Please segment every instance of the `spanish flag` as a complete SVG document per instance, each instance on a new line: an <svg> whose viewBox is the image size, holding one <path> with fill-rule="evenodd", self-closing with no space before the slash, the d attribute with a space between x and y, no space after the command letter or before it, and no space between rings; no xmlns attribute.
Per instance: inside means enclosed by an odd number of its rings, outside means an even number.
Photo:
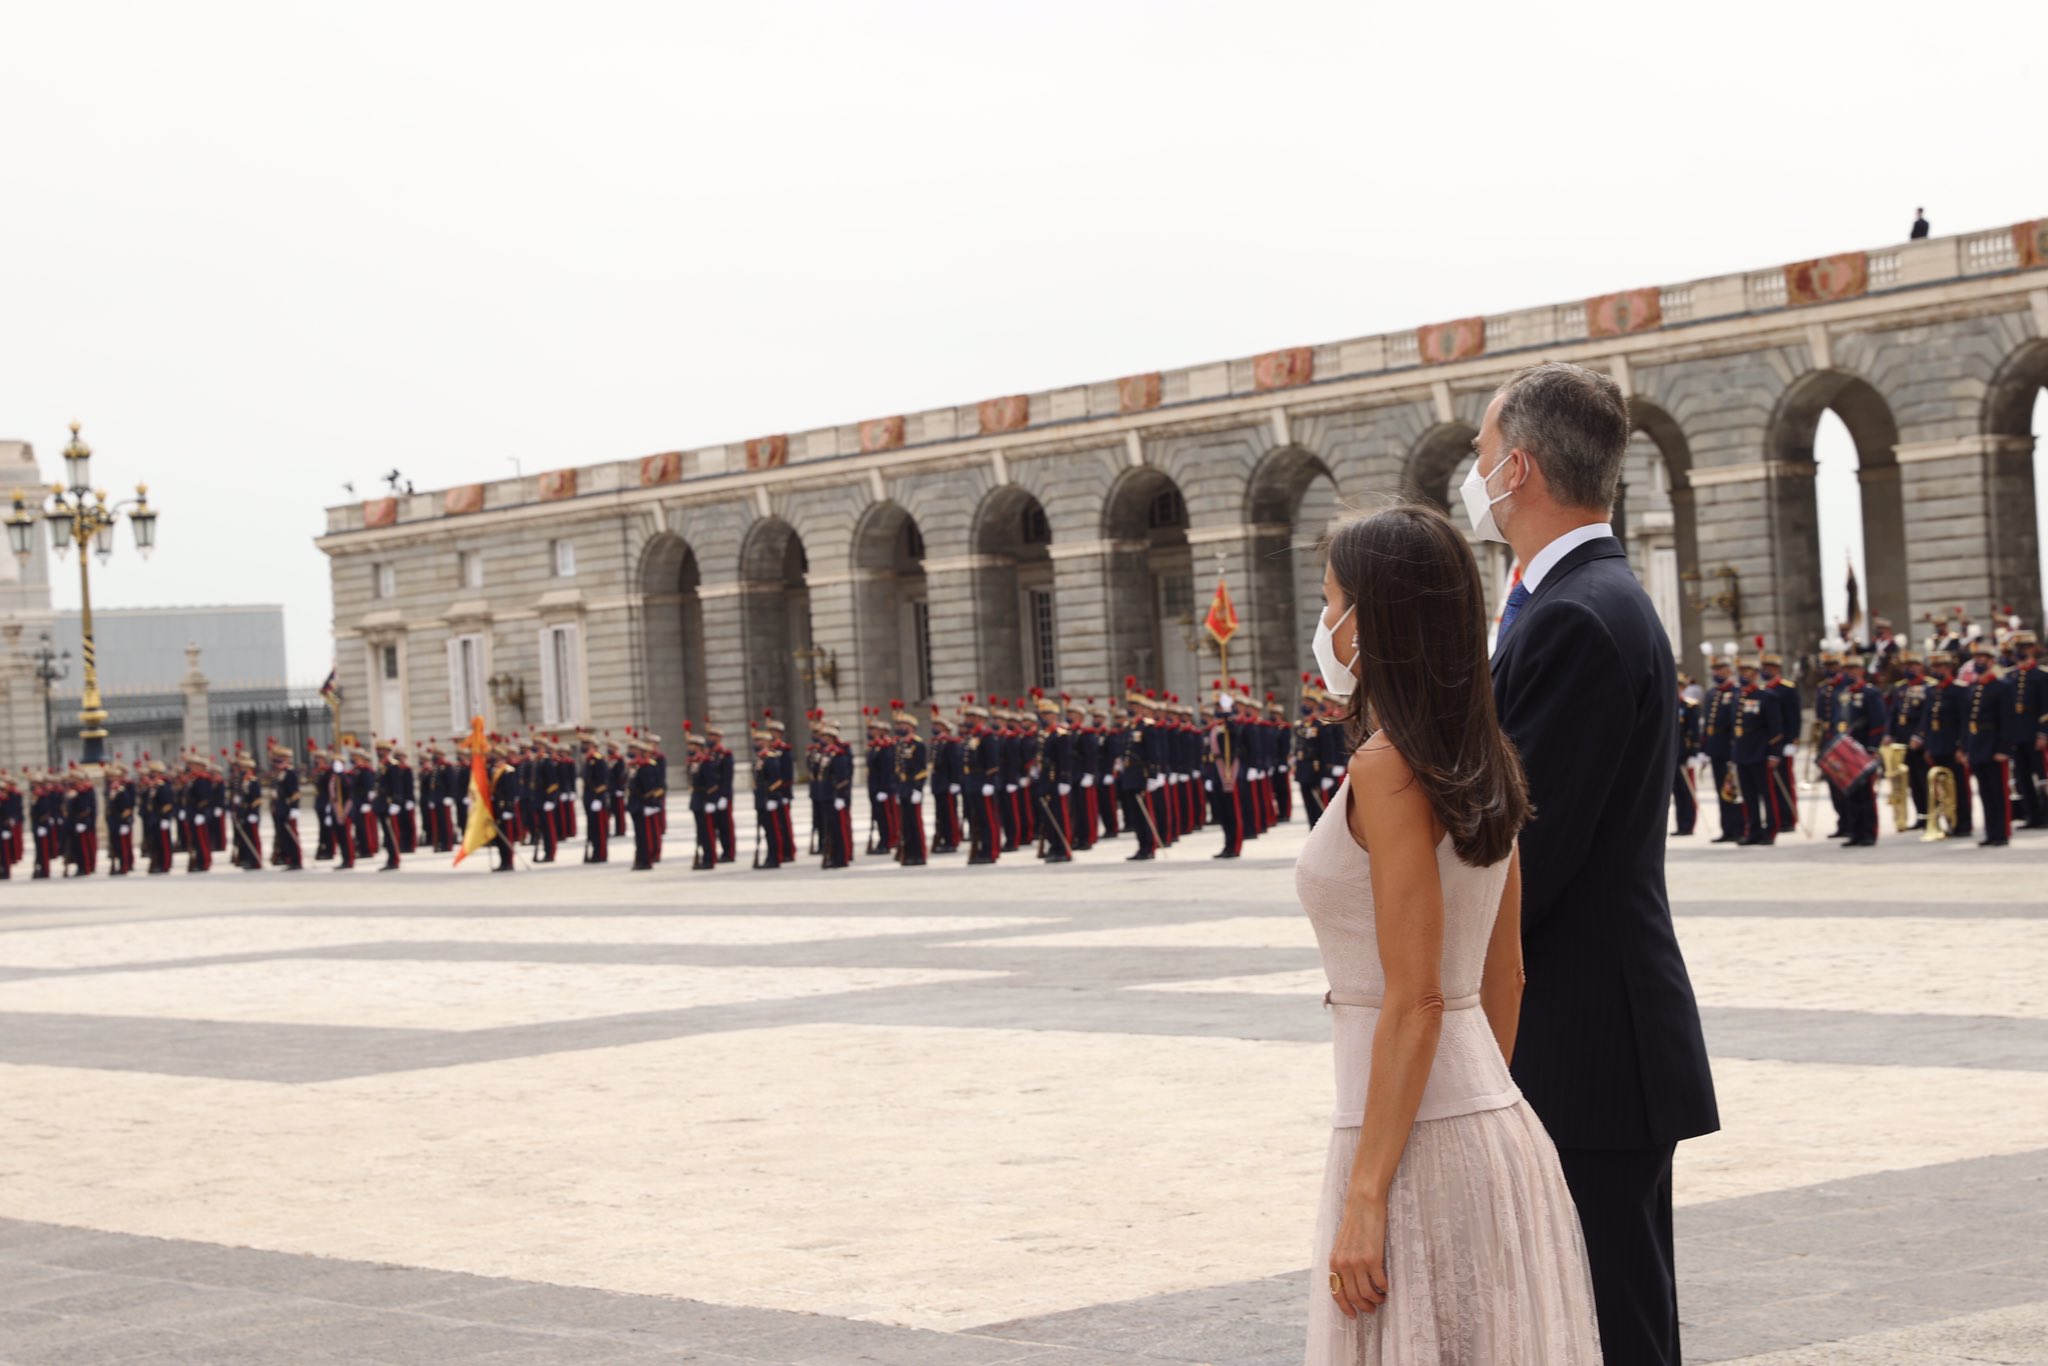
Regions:
<svg viewBox="0 0 2048 1366"><path fill-rule="evenodd" d="M470 853L493 843L498 833L491 809L492 784L487 761L488 744L483 719L473 716L470 735L461 743L469 749L471 757L471 775L468 816L461 846L453 859L457 867Z"/></svg>
<svg viewBox="0 0 2048 1366"><path fill-rule="evenodd" d="M1228 592L1224 576L1220 574L1214 596L1204 621L1204 626L1220 645L1225 645L1238 629L1239 621Z"/></svg>

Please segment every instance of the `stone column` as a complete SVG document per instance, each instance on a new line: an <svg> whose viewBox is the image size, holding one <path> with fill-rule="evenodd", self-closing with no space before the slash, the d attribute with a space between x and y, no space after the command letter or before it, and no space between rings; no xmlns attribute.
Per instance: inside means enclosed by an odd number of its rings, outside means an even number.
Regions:
<svg viewBox="0 0 2048 1366"><path fill-rule="evenodd" d="M1994 610L2010 604L2026 624L2038 630L2042 607L2038 577L2038 529L2034 524L2033 438L1978 434L1960 439L1900 444L1896 449L1906 522L1904 551L1911 594L1911 622L1894 622L1899 635L1916 640L1925 632L1918 626L1931 613L1942 616L1959 604L1973 620L1986 621Z"/></svg>
<svg viewBox="0 0 2048 1366"><path fill-rule="evenodd" d="M1812 650L1825 629L1817 574L1817 517L1812 482L1816 468L1811 462L1777 460L1692 469L1688 478L1693 490L1698 559L1699 583L1685 586L1709 598L1730 587L1718 572L1724 565L1735 569L1740 601L1740 626L1724 611L1709 604L1699 617L1705 639L1719 646L1732 639L1745 649L1753 649L1752 637L1763 634L1770 648L1792 654Z"/></svg>
<svg viewBox="0 0 2048 1366"><path fill-rule="evenodd" d="M736 580L701 583L696 594L703 625L704 717L717 720L727 729L727 744L738 756L746 739L744 732L758 721L758 714L750 716L750 702L745 608L748 586ZM750 785L751 764L735 761L736 786ZM681 745L679 733L665 733L664 737L673 748Z"/></svg>
<svg viewBox="0 0 2048 1366"><path fill-rule="evenodd" d="M1121 542L1054 543L1048 549L1054 571L1055 608L1060 634L1060 683L1070 693L1111 702L1122 696L1121 676L1137 666L1122 638L1126 624L1143 629L1149 639L1149 577L1142 573L1142 545L1132 551L1141 569L1142 589L1126 588L1121 596L1127 600L1135 590L1136 601L1113 601L1109 559Z"/></svg>
<svg viewBox="0 0 2048 1366"><path fill-rule="evenodd" d="M965 693L978 692L985 686L976 641L982 610L976 599L975 577L1003 557L966 555L944 559L927 559L923 564L930 617L931 659L935 700L951 714L957 699Z"/></svg>
<svg viewBox="0 0 2048 1366"><path fill-rule="evenodd" d="M179 687L184 696L183 745L204 753L212 748L208 680L199 667L200 648L195 644L188 644L184 651L188 667Z"/></svg>

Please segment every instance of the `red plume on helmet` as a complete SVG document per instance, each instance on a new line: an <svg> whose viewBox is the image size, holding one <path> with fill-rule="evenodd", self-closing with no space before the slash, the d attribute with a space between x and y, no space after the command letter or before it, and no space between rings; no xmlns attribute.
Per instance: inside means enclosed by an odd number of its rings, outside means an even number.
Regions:
<svg viewBox="0 0 2048 1366"><path fill-rule="evenodd" d="M682 729L687 733L692 730L692 721L686 717L682 723Z"/></svg>
<svg viewBox="0 0 2048 1366"><path fill-rule="evenodd" d="M1758 650L1764 649L1765 637L1761 634L1757 634L1754 638L1755 645Z"/></svg>
<svg viewBox="0 0 2048 1366"><path fill-rule="evenodd" d="M1124 676L1124 685L1126 689L1135 689L1138 681L1134 674L1128 674Z"/></svg>

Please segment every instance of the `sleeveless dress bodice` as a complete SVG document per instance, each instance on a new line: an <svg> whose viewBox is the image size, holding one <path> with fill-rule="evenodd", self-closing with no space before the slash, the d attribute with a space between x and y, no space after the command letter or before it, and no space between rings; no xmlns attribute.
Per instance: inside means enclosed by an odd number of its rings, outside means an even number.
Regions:
<svg viewBox="0 0 2048 1366"><path fill-rule="evenodd" d="M1296 891L1315 933L1330 991L1326 1000L1333 1017L1337 1101L1331 1124L1337 1128L1360 1126L1369 1082L1373 1035L1386 982L1377 944L1377 917L1367 852L1359 847L1348 826L1349 777L1333 793L1324 818L1317 821L1303 844L1296 865ZM1416 1118L1421 1122L1512 1106L1521 1098L1478 1001L1485 955L1509 867L1508 859L1482 869L1461 862L1447 834L1435 848L1444 910L1440 988L1447 1004L1438 1046Z"/></svg>

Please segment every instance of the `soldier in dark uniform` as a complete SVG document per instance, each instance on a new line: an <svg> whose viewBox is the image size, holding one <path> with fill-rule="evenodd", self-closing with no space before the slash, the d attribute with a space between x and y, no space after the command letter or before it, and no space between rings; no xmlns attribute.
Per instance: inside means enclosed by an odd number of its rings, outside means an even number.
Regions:
<svg viewBox="0 0 2048 1366"><path fill-rule="evenodd" d="M1989 641L1980 639L1971 647L1976 674L1967 688L1965 738L1970 768L1976 777L1983 818L1984 834L1979 847L2000 847L2008 845L2012 823L2011 776L2012 764L2004 727L2004 713L2011 708L2014 690L2011 680L1997 673L1997 647Z"/></svg>
<svg viewBox="0 0 2048 1366"><path fill-rule="evenodd" d="M650 871L659 861L658 845L659 835L654 822L655 809L654 792L656 778L648 748L636 735L627 741L630 766L627 787L628 815L635 842L635 858L632 867L635 871Z"/></svg>
<svg viewBox="0 0 2048 1366"><path fill-rule="evenodd" d="M751 746L751 790L757 835L753 867L773 869L782 866L782 843L775 813L778 805L790 797L786 787L778 792L774 787L777 765L771 734L764 727L749 730ZM812 737L812 753L817 752L815 731Z"/></svg>
<svg viewBox="0 0 2048 1366"><path fill-rule="evenodd" d="M813 727L825 738L824 766L824 788L827 805L822 867L829 869L843 868L851 863L852 827L851 803L854 783L853 759L849 748L842 741L835 723L822 717Z"/></svg>
<svg viewBox="0 0 2048 1366"><path fill-rule="evenodd" d="M106 767L105 821L108 845L108 872L110 876L122 876L134 871L135 862L133 834L137 795L125 769L117 764Z"/></svg>
<svg viewBox="0 0 2048 1366"><path fill-rule="evenodd" d="M593 737L583 739L583 755L579 803L587 819L584 829L586 844L583 859L584 863L608 863L610 791L610 766Z"/></svg>
<svg viewBox="0 0 2048 1366"><path fill-rule="evenodd" d="M1127 861L1153 860L1159 840L1157 820L1150 809L1152 792L1164 784L1153 775L1152 766L1156 759L1156 742L1150 739L1150 693L1139 693L1135 676L1126 675L1125 680L1125 703L1128 715L1125 730L1125 746L1117 779L1118 797L1124 824L1133 831L1137 841L1137 850L1127 857Z"/></svg>
<svg viewBox="0 0 2048 1366"><path fill-rule="evenodd" d="M499 741L492 747L492 783L490 795L491 816L496 830L492 845L498 857L493 872L515 870L514 845L518 838L520 811L523 799L519 769L509 746Z"/></svg>
<svg viewBox="0 0 2048 1366"><path fill-rule="evenodd" d="M300 805L299 777L289 748L273 741L268 749L272 765L271 804L273 834L274 864L286 870L303 870L303 856L298 824Z"/></svg>
<svg viewBox="0 0 2048 1366"><path fill-rule="evenodd" d="M1889 721L1882 693L1865 680L1863 658L1852 653L1845 653L1841 662L1842 683L1835 691L1830 708L1835 732L1855 739L1873 754L1877 753L1887 734ZM1845 847L1872 847L1878 842L1878 811L1875 779L1867 779L1853 791L1844 793L1845 824L1849 837Z"/></svg>
<svg viewBox="0 0 2048 1366"><path fill-rule="evenodd" d="M1680 675L1677 702L1677 766L1672 791L1676 812L1675 835L1690 836L1695 832L1698 809L1693 768L1689 760L1700 751L1700 745L1703 708L1700 702L1688 697L1683 689L1687 679Z"/></svg>
<svg viewBox="0 0 2048 1366"><path fill-rule="evenodd" d="M1963 743L1967 738L1967 710L1970 689L1955 682L1956 660L1948 651L1936 651L1931 658L1933 681L1929 684L1915 734L1908 742L1910 748L1923 753L1928 770L1945 769L1951 776L1957 804L1951 836L1964 837L1973 833L1972 802L1968 757Z"/></svg>
<svg viewBox="0 0 2048 1366"><path fill-rule="evenodd" d="M2014 664L2007 676L2013 694L2001 710L2003 737L2012 768L2020 822L2027 829L2048 828L2048 797L2041 785L2048 776L2048 673L2039 668L2039 647L2033 631L2016 630L2008 640Z"/></svg>
<svg viewBox="0 0 2048 1366"><path fill-rule="evenodd" d="M1799 816L1795 766L1797 750L1801 735L1803 710L1799 690L1784 678L1782 657L1766 651L1760 658L1761 687L1770 694L1778 707L1781 741L1777 752L1772 755L1767 767L1772 792L1779 803L1780 830L1798 828Z"/></svg>
<svg viewBox="0 0 2048 1366"><path fill-rule="evenodd" d="M706 738L693 730L691 721L685 719L684 726L686 780L689 786L689 808L692 814L696 841L692 865L693 870L714 870L719 860L718 842L714 823L717 797L717 779Z"/></svg>
<svg viewBox="0 0 2048 1366"><path fill-rule="evenodd" d="M996 802L999 784L994 737L987 724L989 709L968 693L963 703L961 754L963 797L969 835L969 865L991 863L997 861L1000 838L1000 828Z"/></svg>
<svg viewBox="0 0 2048 1366"><path fill-rule="evenodd" d="M898 824L897 862L904 866L924 866L927 860L923 810L926 785L930 777L929 748L917 732L917 718L902 706L897 706L889 717L895 730L892 751L892 802Z"/></svg>
<svg viewBox="0 0 2048 1366"><path fill-rule="evenodd" d="M174 838L178 815L178 796L162 762L152 760L147 766L147 774L139 803L149 864L147 872L153 875L167 874L172 870Z"/></svg>
<svg viewBox="0 0 2048 1366"><path fill-rule="evenodd" d="M736 837L732 809L732 800L735 789L735 763L733 753L723 744L724 734L719 723L707 721L705 727L706 744L705 761L710 768L711 788L709 795L711 802L710 823L718 844L720 862L731 863L735 858Z"/></svg>
<svg viewBox="0 0 2048 1366"><path fill-rule="evenodd" d="M1309 672L1301 673L1301 685L1292 736L1292 777L1300 792L1306 818L1311 830L1320 817L1326 804L1321 784L1320 752L1321 748L1319 708L1321 691Z"/></svg>
<svg viewBox="0 0 2048 1366"><path fill-rule="evenodd" d="M1885 693L1889 718L1887 741L1906 746L1905 764L1909 790L1916 819L1911 828L1920 829L1926 826L1928 805L1928 759L1924 746L1914 746L1911 741L1921 734L1929 690L1921 654L1906 649L1899 656L1900 676Z"/></svg>
<svg viewBox="0 0 2048 1366"><path fill-rule="evenodd" d="M1744 806L1740 800L1730 801L1729 796L1737 718L1742 708L1743 699L1730 673L1732 662L1727 656L1715 656L1710 660L1711 682L1703 698L1702 744L1708 760L1721 815L1721 833L1712 842L1741 842L1746 832Z"/></svg>
<svg viewBox="0 0 2048 1366"><path fill-rule="evenodd" d="M1840 656L1833 648L1823 648L1819 655L1819 676L1814 705L1814 727L1816 748L1834 733L1834 708L1836 696L1842 684ZM1826 786L1836 818L1836 826L1829 838L1847 838L1847 811L1843 793L1830 781Z"/></svg>
<svg viewBox="0 0 2048 1366"><path fill-rule="evenodd" d="M1058 782L1064 828L1071 842L1071 851L1084 851L1094 846L1096 823L1093 799L1095 775L1100 765L1100 737L1088 723L1086 707L1083 702L1063 693L1065 750Z"/></svg>
<svg viewBox="0 0 2048 1366"><path fill-rule="evenodd" d="M991 706L990 715L994 756L996 761L995 810L1001 835L1000 852L1013 852L1019 848L1023 826L1022 813L1018 798L1018 785L1021 774L1021 736L1012 714L998 698Z"/></svg>
<svg viewBox="0 0 2048 1366"><path fill-rule="evenodd" d="M1233 732L1233 703L1229 694L1219 689L1204 737L1204 749L1201 768L1203 789L1223 836L1223 846L1212 856L1216 858L1237 858L1241 854L1244 822L1241 800L1245 762L1241 756L1241 737Z"/></svg>
<svg viewBox="0 0 2048 1366"><path fill-rule="evenodd" d="M417 849L416 802L416 787L413 773L402 750L394 747L387 752L381 785L381 790L389 822L388 834L398 853L411 854Z"/></svg>
<svg viewBox="0 0 2048 1366"><path fill-rule="evenodd" d="M347 790L349 818L355 851L366 857L374 856L380 844L379 820L375 790L376 776L370 755L358 750L353 754L353 766L348 776Z"/></svg>
<svg viewBox="0 0 2048 1366"><path fill-rule="evenodd" d="M13 865L20 859L22 844L21 835L25 813L23 797L19 783L11 773L0 772L0 879L11 879Z"/></svg>
<svg viewBox="0 0 2048 1366"><path fill-rule="evenodd" d="M1769 760L1780 752L1783 741L1779 708L1774 697L1760 685L1759 662L1751 656L1738 660L1739 698L1736 710L1732 752L1744 811L1745 833L1740 844L1773 845L1783 813L1771 780Z"/></svg>
<svg viewBox="0 0 2048 1366"><path fill-rule="evenodd" d="M214 847L209 828L215 803L212 777L207 773L204 761L195 755L190 761L182 795L183 822L186 832L187 874L210 872Z"/></svg>
<svg viewBox="0 0 2048 1366"><path fill-rule="evenodd" d="M960 843L959 808L957 798L961 789L959 762L960 756L959 743L938 705L934 702L931 706L930 779L930 805L932 824L931 854L943 854L957 851Z"/></svg>

